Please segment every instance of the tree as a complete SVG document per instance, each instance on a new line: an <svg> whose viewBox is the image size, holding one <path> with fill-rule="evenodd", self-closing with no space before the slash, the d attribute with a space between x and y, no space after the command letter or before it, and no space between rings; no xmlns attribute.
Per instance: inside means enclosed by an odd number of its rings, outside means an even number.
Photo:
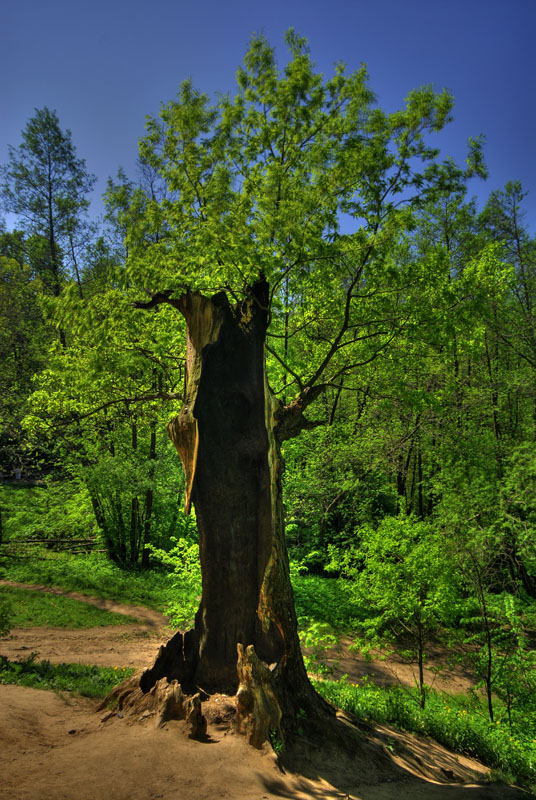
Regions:
<svg viewBox="0 0 536 800"><path fill-rule="evenodd" d="M45 365L48 342L53 334L52 328L45 323L41 306L42 284L36 273L34 256L41 248L42 242L39 236L25 238L22 231L0 234L0 328L2 332L0 350L0 470L7 475L11 474L15 467L24 468L36 458L36 450L31 453L25 445L21 421L27 409L27 399L32 390L32 377Z"/></svg>
<svg viewBox="0 0 536 800"><path fill-rule="evenodd" d="M35 114L28 122L22 133L22 142L18 148L9 147L9 163L3 167L1 191L5 209L17 216L18 222L27 234L38 234L46 242L40 270L41 280L54 296L60 295L68 264L80 285L80 274L76 250L87 233L84 217L89 205L87 196L96 179L87 172L84 160L77 157L71 138L71 132L61 130L56 112L45 108L36 110Z"/></svg>
<svg viewBox="0 0 536 800"><path fill-rule="evenodd" d="M177 99L161 109L159 120L151 119L141 149L143 160L158 171L167 184L168 196L161 202L147 197L142 226L135 206L127 232L127 282L146 294L136 305L152 312L169 305L185 319L187 330L186 384L183 408L168 427L186 472L185 507L195 506L200 542L202 597L192 630L174 635L139 684L146 693L162 678L177 679L185 690L238 694L238 715L253 744L263 742L272 728L284 737L296 731L296 719L306 716L312 726L325 718L326 709L309 684L300 651L283 531L280 444L319 423L304 414L327 388L351 388L352 380L416 319L420 289L431 275L393 260L393 246L412 224L414 210L433 183L436 151L425 144L425 134L439 131L449 117L451 98L426 88L411 93L404 109L388 116L375 106L364 69L348 76L341 65L327 82L314 70L305 41L290 31L287 38L291 58L280 75L271 46L261 37L254 37L238 75L238 95L213 105L188 82L182 85ZM151 227L162 235L148 239Z"/></svg>
<svg viewBox="0 0 536 800"><path fill-rule="evenodd" d="M421 708L425 706L426 693L424 678L424 665L427 647L431 638L448 622L457 599L458 589L451 562L446 551L444 537L427 521L419 521L404 514L398 517L385 517L376 529L369 524L356 531L357 545L339 553L333 547L334 565L350 583L350 590L360 598L362 607L370 609L371 616L361 622L361 634L356 643L356 648L367 654L371 648L388 648L389 644L403 637L405 646L402 654L418 665L418 684Z"/></svg>
<svg viewBox="0 0 536 800"><path fill-rule="evenodd" d="M106 274L106 260L84 285L88 292L82 299L73 283L54 304L54 320L67 334L66 347L54 341L49 349L46 367L34 380L34 390L24 422L28 440L50 444L64 479L68 476L89 495L96 522L108 554L114 561L149 564L149 543L164 546L179 519L178 509L173 503L180 481L179 468L172 458L172 448L164 435L164 421L169 412L161 402L179 397L183 363L177 355L179 332L167 323L172 311L159 313L156 326L142 311L134 315L121 312L131 310L133 295L113 285L115 267Z"/></svg>

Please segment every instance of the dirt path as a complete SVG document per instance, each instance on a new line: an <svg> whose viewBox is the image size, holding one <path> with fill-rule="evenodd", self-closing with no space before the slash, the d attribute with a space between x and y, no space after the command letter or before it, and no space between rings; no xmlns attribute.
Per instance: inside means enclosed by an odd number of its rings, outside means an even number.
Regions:
<svg viewBox="0 0 536 800"><path fill-rule="evenodd" d="M454 755L437 744L382 725L366 726L359 752L350 759L340 753L305 746L281 768L269 746L259 752L246 745L243 738L212 726L206 744L188 740L179 722L169 722L164 729L156 730L153 719L130 719L95 711L95 703L83 699L15 686L0 686L0 800L210 800L221 798L232 800L270 800L274 798L344 800L519 800L530 796L512 787L486 784L487 769L477 762ZM19 629L0 641L0 653L16 660L33 652L54 662L66 661L141 668L150 664L161 641L169 637L164 616L148 610L67 593L71 597L141 619L142 623L76 631L45 628ZM347 672L352 658L354 663L352 675L357 681L361 668L370 670L374 664L357 665L345 642L338 657L339 669Z"/></svg>
<svg viewBox="0 0 536 800"><path fill-rule="evenodd" d="M37 658L57 663L80 663L104 666L131 667L139 670L151 664L160 645L168 639L170 634L167 617L156 611L139 606L132 606L105 599L89 597L76 592L69 592L45 586L0 581L0 585L4 585L62 595L91 604L108 611L135 617L140 623L77 630L42 627L13 629L8 636L0 640L0 654L12 660L19 660L37 652Z"/></svg>
<svg viewBox="0 0 536 800"><path fill-rule="evenodd" d="M0 640L0 653L12 660L21 659L35 651L41 659L46 659L54 663L71 662L142 669L152 662L160 644L165 643L170 635L167 617L156 611L139 606L133 606L41 585L32 585L0 580L1 585L59 594L94 605L104 610L135 617L141 623L79 630L60 630L53 628L14 629L9 636ZM386 660L374 659L369 662L350 650L351 639L344 636L328 655L327 665L331 667L334 680L346 674L351 682L359 682L366 678L377 684L386 686L398 684L414 686L417 678L416 665L411 665L395 657ZM449 672L437 673L437 669L444 661L444 652L439 648L431 650L424 677L428 686L453 693L467 692L473 684L470 676L459 667Z"/></svg>
<svg viewBox="0 0 536 800"><path fill-rule="evenodd" d="M330 651L328 663L332 668L332 677L336 680L346 674L351 682L358 682L368 678L372 683L383 686L403 685L412 687L418 684L418 667L395 655L385 659L373 657L370 662L351 650L352 640L347 637L342 637L337 647ZM445 649L432 646L428 648L426 665L424 669L424 679L427 686L454 694L467 693L474 685L474 678L459 665L446 670Z"/></svg>

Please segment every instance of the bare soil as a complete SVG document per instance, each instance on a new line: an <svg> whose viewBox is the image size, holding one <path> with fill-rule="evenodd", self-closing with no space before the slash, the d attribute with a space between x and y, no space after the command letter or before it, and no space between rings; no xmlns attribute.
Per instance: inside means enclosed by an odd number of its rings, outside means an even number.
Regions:
<svg viewBox="0 0 536 800"><path fill-rule="evenodd" d="M359 745L352 757L340 751L303 744L279 760L269 746L258 752L224 725L211 723L205 743L187 739L183 722L170 722L158 730L151 715L139 719L105 711L97 712L95 701L16 686L0 686L0 800L211 800L215 798L265 800L269 798L375 800L512 800L531 796L514 787L487 783L488 770L476 761L453 754L431 740L406 734L384 725L362 725ZM165 618L157 612L68 593L72 597L139 618L139 624L76 631L45 628L17 629L0 641L0 653L15 661L34 653L53 662L75 662L142 669L153 661L158 645L170 637ZM348 650L347 640L336 654L338 674L346 673L356 683L365 675L386 683L402 680L413 683L412 667L396 662L363 662ZM447 681L450 692L467 688L467 677L460 673Z"/></svg>

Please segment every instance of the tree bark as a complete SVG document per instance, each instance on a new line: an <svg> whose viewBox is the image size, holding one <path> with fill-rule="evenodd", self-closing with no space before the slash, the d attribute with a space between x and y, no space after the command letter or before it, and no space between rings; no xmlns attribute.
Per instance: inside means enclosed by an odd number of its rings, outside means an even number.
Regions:
<svg viewBox="0 0 536 800"><path fill-rule="evenodd" d="M144 673L139 686L148 693L159 679L177 680L185 692L223 693L238 696L239 726L256 746L266 738L266 730L277 729L282 738L297 728L297 720L317 720L331 711L310 685L301 655L283 527L280 442L307 426L302 411L313 398L314 390L285 408L271 393L266 379L264 343L268 320L268 285L262 280L250 288L248 299L232 307L223 292L209 298L190 292L174 303L187 322L187 385L184 405L168 429L185 469L185 509L194 503L199 533L202 576L202 597L193 630L176 634L161 651L153 667ZM259 718L269 705L268 718Z"/></svg>

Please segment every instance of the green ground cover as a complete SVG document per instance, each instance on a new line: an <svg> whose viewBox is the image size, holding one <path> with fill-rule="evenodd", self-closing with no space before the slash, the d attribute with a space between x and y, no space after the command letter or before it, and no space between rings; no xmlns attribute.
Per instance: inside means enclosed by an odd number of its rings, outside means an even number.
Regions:
<svg viewBox="0 0 536 800"><path fill-rule="evenodd" d="M0 586L0 599L8 602L11 608L10 619L11 627L26 628L46 626L51 627L77 629L133 623L138 621L133 617L106 611L89 604L61 595L39 592L6 586Z"/></svg>
<svg viewBox="0 0 536 800"><path fill-rule="evenodd" d="M14 662L0 655L0 684L12 684L41 689L72 692L91 698L103 698L116 685L133 674L134 670L130 669L113 667L101 667L79 664L52 664L47 661L36 661L34 655L22 661Z"/></svg>
<svg viewBox="0 0 536 800"><path fill-rule="evenodd" d="M5 558L0 566L0 577L18 582L58 587L68 591L76 591L88 595L130 604L139 604L161 611L172 598L170 588L163 572L156 570L144 570L133 568L120 567L107 559L104 554L73 555L69 553L59 553L37 549L33 557L18 560Z"/></svg>

